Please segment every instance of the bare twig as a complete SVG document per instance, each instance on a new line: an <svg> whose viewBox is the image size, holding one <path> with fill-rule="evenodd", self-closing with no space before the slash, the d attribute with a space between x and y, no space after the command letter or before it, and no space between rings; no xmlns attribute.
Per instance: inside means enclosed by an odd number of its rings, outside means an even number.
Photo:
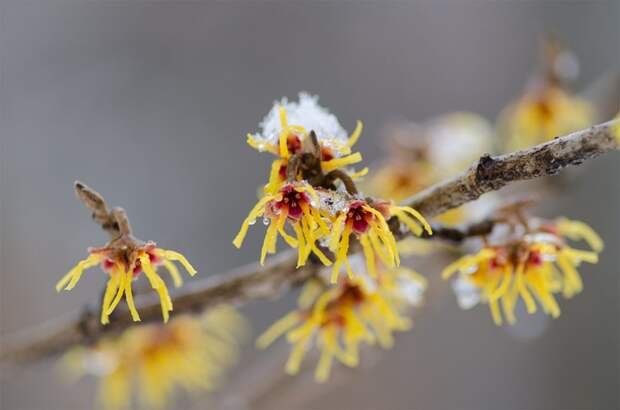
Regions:
<svg viewBox="0 0 620 410"><path fill-rule="evenodd" d="M408 205L416 209L427 217L439 214L468 202L475 200L485 193L497 190L512 182L554 175L567 166L581 164L585 161L597 157L618 147L613 127L618 125L620 121L614 120L579 131L527 149L500 156L484 155L466 171L442 183L434 185L404 201Z"/></svg>
<svg viewBox="0 0 620 410"><path fill-rule="evenodd" d="M101 194L79 181L74 182L74 188L77 196L80 200L88 209L92 211L92 219L114 238L120 234L120 223L123 222L125 228L130 230L129 223L125 211L121 208L115 208L110 212Z"/></svg>
<svg viewBox="0 0 620 410"><path fill-rule="evenodd" d="M456 176L445 182L433 186L412 197L404 203L415 208L428 217L436 215L476 199L484 193L497 190L512 182L556 174L568 165L577 165L617 148L617 141L612 128L620 123L616 120L595 126L528 149L496 157L485 155L462 174ZM240 268L228 273L195 282L185 290L175 295L173 301L176 314L197 311L221 302L236 303L275 296L312 276L320 267L315 263L309 263L300 269L295 269L296 258L294 253L289 251L274 257L268 265L262 268L255 264ZM127 311L119 308L109 325L101 327L92 311L70 317L65 323L44 327L48 330L31 331L4 343L1 359L35 359L62 351L71 345L97 339L107 334L125 329L133 323ZM105 204L99 195L86 194L82 184L75 184L80 197L94 213L94 219L105 227ZM483 234L490 227L482 223L461 230L436 227L438 235L458 242L467 236ZM153 298L147 297L137 300L143 321L158 320L160 316L160 303Z"/></svg>
<svg viewBox="0 0 620 410"><path fill-rule="evenodd" d="M484 236L490 234L495 224L494 220L487 219L474 223L470 225L456 227L446 226L439 224L431 224L433 232L432 236L425 232L424 231L421 238L438 239L445 240L457 243L463 242L465 240L472 237Z"/></svg>
<svg viewBox="0 0 620 410"><path fill-rule="evenodd" d="M315 273L320 265L311 262L299 269L295 269L297 258L295 252L287 251L275 256L263 268L257 264L247 265L228 272L193 282L173 298L175 314L199 312L211 306L224 302L240 304L248 300L275 297L289 288L303 282ZM111 317L111 323L105 326L101 325L96 311L97 307L87 307L82 313L74 313L36 328L19 333L9 339L3 341L0 359L32 360L60 352L71 345L93 341L106 335L121 331L134 324L126 308L119 307ZM144 322L160 320L161 308L158 299L149 294L137 298L136 302L140 310L140 316Z"/></svg>

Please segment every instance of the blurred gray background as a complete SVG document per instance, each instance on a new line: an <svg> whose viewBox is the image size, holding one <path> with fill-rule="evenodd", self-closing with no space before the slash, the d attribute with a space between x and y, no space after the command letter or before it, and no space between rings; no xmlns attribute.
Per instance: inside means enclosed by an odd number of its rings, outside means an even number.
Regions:
<svg viewBox="0 0 620 410"><path fill-rule="evenodd" d="M0 279L1 335L5 335L49 320L94 299L106 277L95 269L86 273L76 290L58 296L53 289L55 281L86 254L86 247L104 245L106 238L73 195L72 182L78 178L96 188L113 205L125 206L138 237L157 241L162 247L182 250L202 273L217 273L257 259L261 229L254 229L241 252L229 243L254 201L257 186L267 179L270 156L257 154L245 144L245 133L254 130L275 99L305 90L318 94L349 131L360 118L366 126L358 148L369 162L381 154L380 128L393 117L420 120L449 111L466 109L494 118L503 105L520 92L535 62L539 35L550 29L572 46L581 62L582 74L575 87L579 89L619 63L619 3L615 1L573 1L258 2L4 1L0 5L1 118L0 123ZM438 281L438 265L424 271L432 280L428 303L417 311L415 330L397 338L396 348L386 354L364 353L363 361L376 364L335 376L333 384L318 389L305 375L297 379L280 376L287 348L281 345L257 357L250 348L224 396L206 405L228 408L384 409L618 409L619 365L618 255L619 241L618 154L612 154L587 164L575 177L571 191L557 201L553 212L588 221L606 240L607 248L598 266L584 266L585 291L573 300L562 301L562 318L551 322L539 316L523 318L517 328L496 328L486 307L460 312L448 284ZM0 406L2 410L86 409L92 407L93 385L87 382L72 388L62 386L48 362L1 374ZM253 303L245 309L257 332L291 307L291 296L277 302ZM280 377L281 383L252 396L252 383ZM205 403L179 402L179 408L204 408ZM276 365L264 365L272 355Z"/></svg>

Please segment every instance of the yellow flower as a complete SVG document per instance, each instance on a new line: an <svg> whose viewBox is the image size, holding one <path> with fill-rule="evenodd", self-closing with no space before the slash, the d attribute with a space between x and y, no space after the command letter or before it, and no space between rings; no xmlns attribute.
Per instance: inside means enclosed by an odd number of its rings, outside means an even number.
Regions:
<svg viewBox="0 0 620 410"><path fill-rule="evenodd" d="M280 158L272 163L269 182L264 189L266 193L276 193L287 180L286 173L288 162L293 155L302 153L309 143L310 132L314 130L320 149L321 170L325 173L360 162L362 158L360 153L351 153L351 148L361 136L362 124L359 120L354 131L349 138L336 118L325 109L318 105L317 98L304 93L300 93L298 102L289 102L285 99L275 105L261 124L262 132L255 135L247 134L247 143L256 150L269 152Z"/></svg>
<svg viewBox="0 0 620 410"><path fill-rule="evenodd" d="M394 216L408 227L414 235L420 236L424 229L428 234L432 234L431 227L420 213L409 207L398 206L385 202L378 202L370 203L364 200L355 199L349 202L345 208L335 217L329 240L329 247L335 254L336 260L332 271L331 282L336 283L343 263L346 267L346 271L350 279L354 275L348 260L348 254L351 234L355 234L359 240L367 262L368 271L372 276L376 276L376 270L375 255L378 255L383 264L390 268L398 266L400 262L399 253L396 245L396 241L387 223L388 218Z"/></svg>
<svg viewBox="0 0 620 410"><path fill-rule="evenodd" d="M275 253L278 232L292 248L298 248L298 267L304 265L312 251L326 266L332 263L316 245L316 241L329 233L329 229L317 207L320 201L316 192L309 184L303 183L289 184L281 187L276 194L266 194L256 205L245 220L233 243L236 247L240 248L251 224L255 223L257 218L264 217L269 226L265 235L259 263L264 264L266 255ZM290 236L285 230L287 220L295 233L295 237Z"/></svg>
<svg viewBox="0 0 620 410"><path fill-rule="evenodd" d="M191 393L210 391L217 387L224 371L236 362L238 356L240 339L245 337L246 322L232 307L220 306L210 310L200 318L178 317L166 325L146 325L129 329L117 338L105 339L93 347L79 347L67 352L61 361L61 367L72 380L89 374L100 379L99 399L105 409L116 409L128 407L135 391L141 407L150 409L161 408L168 404L178 389L184 389Z"/></svg>
<svg viewBox="0 0 620 410"><path fill-rule="evenodd" d="M603 248L603 243L599 236L588 226L581 222L561 219L551 224L544 223L524 234L520 239L492 246L485 246L477 254L464 256L444 269L442 276L446 279L458 272L459 276L454 283L454 288L462 308L468 309L481 301L489 305L495 324L501 325L503 321L500 305L501 300L504 319L512 325L516 320L514 312L519 297L523 300L529 314L537 311L536 300L544 312L555 318L560 315L560 309L555 297L558 292L568 299L582 290L582 280L576 268L583 262L594 263L598 262L598 254ZM567 244L565 239L575 240L583 240L591 247L591 251L574 249Z"/></svg>
<svg viewBox="0 0 620 410"><path fill-rule="evenodd" d="M388 163L373 173L367 185L370 192L376 196L397 201L401 201L431 185L435 179L433 176L432 165L419 161L413 160L406 163L399 162L392 162Z"/></svg>
<svg viewBox="0 0 620 410"><path fill-rule="evenodd" d="M178 269L171 261L178 261L192 277L197 272L182 254L174 251L157 248L154 242L145 243L127 235L122 235L102 248L90 248L88 257L81 261L60 280L56 284L56 291L73 289L79 281L84 270L99 265L109 276L102 303L101 314L101 324L109 324L109 317L120 302L124 294L133 320L140 321L140 317L135 305L132 290L132 282L138 278L143 271L151 286L159 294L164 322L168 321L169 313L173 308L166 284L156 270L157 266L162 265L168 270L176 288L182 284L182 278Z"/></svg>
<svg viewBox="0 0 620 410"><path fill-rule="evenodd" d="M566 134L590 126L594 120L594 110L590 103L578 97L571 95L558 86L546 86L546 87L528 92L517 101L508 106L500 115L498 125L500 134L507 139L507 149L511 151L529 147L552 139L557 136Z"/></svg>
<svg viewBox="0 0 620 410"><path fill-rule="evenodd" d="M397 291L396 287L381 288L379 282L364 281L360 278L342 280L337 286L328 288L317 279L307 282L300 295L297 309L277 321L257 339L256 344L258 348L264 349L285 333L287 341L293 345L292 350L286 365L286 371L289 375L298 373L306 351L314 344L322 351L315 372L316 382L325 382L329 377L332 362L334 358L346 366L355 367L359 362L359 348L361 343L372 345L377 341L384 349L393 346L393 331L407 331L411 326L410 320L402 314L401 303L407 296L399 293L402 299L395 299L393 292ZM397 278L393 277L390 286L395 286Z"/></svg>

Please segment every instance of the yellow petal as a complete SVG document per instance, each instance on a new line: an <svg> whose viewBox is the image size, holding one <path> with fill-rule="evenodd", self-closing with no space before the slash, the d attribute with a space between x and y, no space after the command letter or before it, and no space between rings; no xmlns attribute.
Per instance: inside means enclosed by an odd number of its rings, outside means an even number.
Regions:
<svg viewBox="0 0 620 410"><path fill-rule="evenodd" d="M353 153L355 154L348 155L340 158L336 158L328 161L321 161L321 168L323 172L327 173L333 170L340 168L357 163L362 161L362 155L359 153Z"/></svg>
<svg viewBox="0 0 620 410"><path fill-rule="evenodd" d="M362 122L358 120L356 124L356 128L348 139L347 143L346 145L350 148L358 141L363 129L363 124Z"/></svg>
<svg viewBox="0 0 620 410"><path fill-rule="evenodd" d="M582 239L586 241L591 248L596 252L600 252L604 249L604 244L601 238L591 227L584 223L579 221L570 220L563 218L557 222L558 231L563 235L575 241Z"/></svg>
<svg viewBox="0 0 620 410"><path fill-rule="evenodd" d="M326 381L329 377L331 367L332 359L333 358L332 354L329 350L324 348L322 351L317 367L315 371L315 379L318 383L322 383Z"/></svg>
<svg viewBox="0 0 620 410"><path fill-rule="evenodd" d="M265 197L261 198L258 202L250 212L248 216L244 221L238 233L234 239L233 243L235 247L240 248L246 235L250 225L253 224L256 219L263 214L265 204L271 200L274 199L274 195L266 195Z"/></svg>
<svg viewBox="0 0 620 410"><path fill-rule="evenodd" d="M260 263L262 265L264 265L264 262L268 253L273 253L277 239L277 223L273 220L267 229L263 243L262 250L261 248Z"/></svg>
<svg viewBox="0 0 620 410"><path fill-rule="evenodd" d="M133 276L131 271L128 271L126 274L124 286L125 286L125 291L127 304L131 314L133 321L139 321L141 320L138 312L136 308L133 296L132 289L132 284Z"/></svg>
<svg viewBox="0 0 620 410"><path fill-rule="evenodd" d="M58 292L64 287L66 291L73 289L79 280L83 271L100 263L104 256L98 253L96 254L91 254L85 259L81 261L55 285Z"/></svg>
<svg viewBox="0 0 620 410"><path fill-rule="evenodd" d="M175 251L169 250L162 250L165 258L170 260L177 261L186 269L190 276L194 276L197 272L196 270L188 261L183 255Z"/></svg>
<svg viewBox="0 0 620 410"><path fill-rule="evenodd" d="M167 259L163 259L162 262L164 266L165 266L173 280L174 285L177 289L179 287L183 284L183 280L179 271L175 265Z"/></svg>
<svg viewBox="0 0 620 410"><path fill-rule="evenodd" d="M293 311L283 317L274 323L263 333L257 338L256 343L256 348L263 349L267 347L275 341L275 340L294 326L299 323L300 319L301 319L299 314L297 311Z"/></svg>
<svg viewBox="0 0 620 410"><path fill-rule="evenodd" d="M366 259L366 263L369 274L373 277L377 277L375 255L368 238L366 234L362 234L359 239Z"/></svg>

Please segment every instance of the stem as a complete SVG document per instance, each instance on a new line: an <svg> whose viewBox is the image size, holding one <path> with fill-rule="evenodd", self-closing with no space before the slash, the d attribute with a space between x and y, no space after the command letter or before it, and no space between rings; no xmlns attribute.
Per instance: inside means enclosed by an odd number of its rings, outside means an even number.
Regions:
<svg viewBox="0 0 620 410"><path fill-rule="evenodd" d="M132 231L130 223L127 215L124 209L119 207L112 208L111 214L112 218L116 221L116 226L120 235L131 235Z"/></svg>

